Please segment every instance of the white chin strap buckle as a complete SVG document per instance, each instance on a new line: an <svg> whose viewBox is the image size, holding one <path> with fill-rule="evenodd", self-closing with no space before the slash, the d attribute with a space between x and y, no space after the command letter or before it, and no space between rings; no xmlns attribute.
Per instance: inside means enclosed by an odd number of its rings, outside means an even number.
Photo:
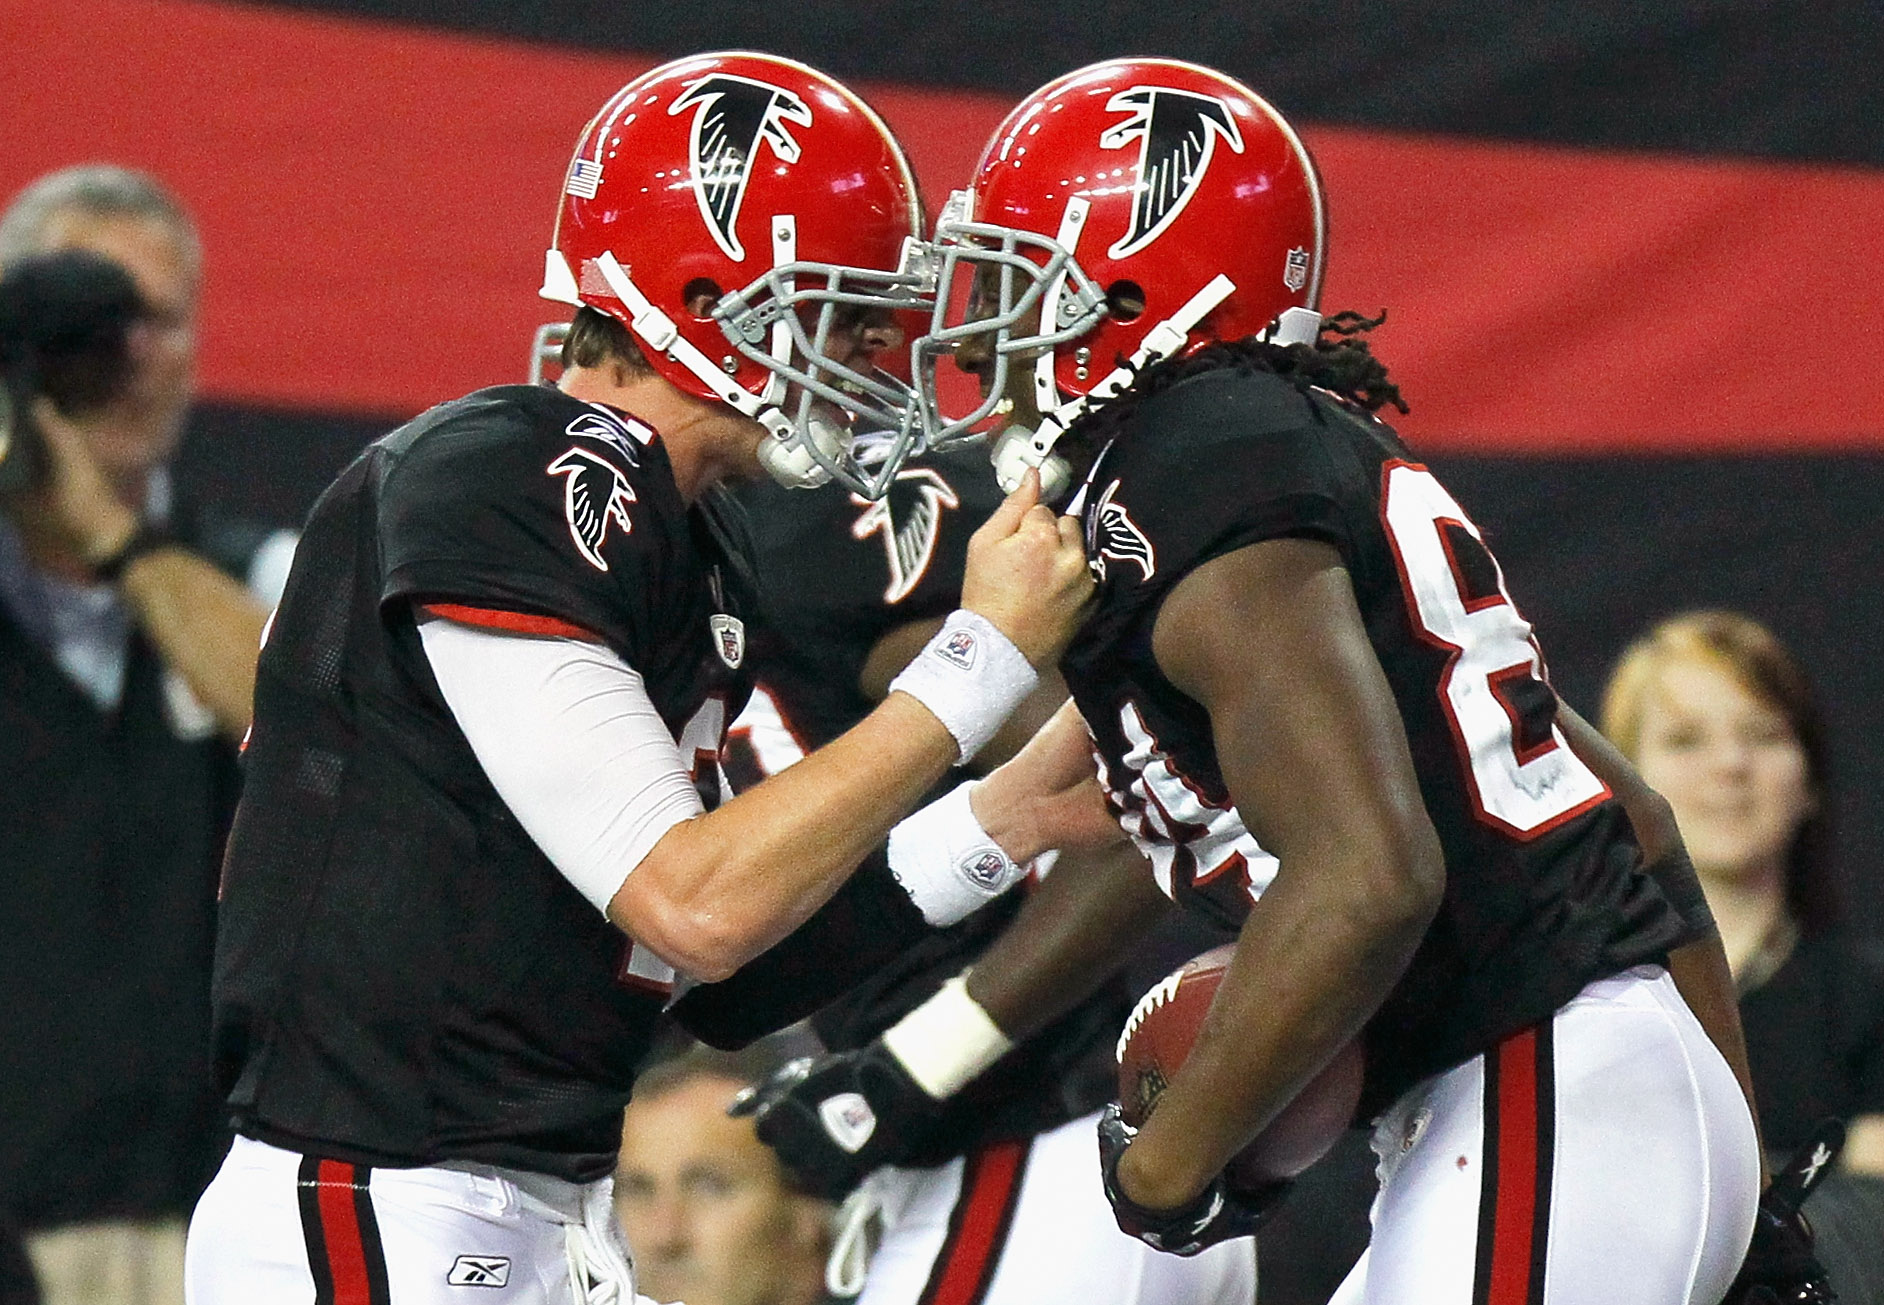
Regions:
<svg viewBox="0 0 1884 1305"><path fill-rule="evenodd" d="M779 413L776 422L767 419L769 413L759 418L768 430L758 446L758 457L762 467L776 482L789 489L815 489L829 482L832 476L800 439L790 421ZM841 457L849 446L851 436L848 430L813 413L805 420L806 434L828 458L834 461Z"/></svg>
<svg viewBox="0 0 1884 1305"><path fill-rule="evenodd" d="M1010 425L1000 431L990 449L990 457L997 481L1005 493L1017 490L1028 468L1037 469L1040 475L1042 501L1057 501L1071 486L1071 469L1065 458L1053 453L1051 443L1043 443L1036 432L1020 425Z"/></svg>
<svg viewBox="0 0 1884 1305"><path fill-rule="evenodd" d="M1278 345L1313 344L1319 336L1322 320L1320 313L1313 309L1302 307L1291 307L1281 313L1265 337L1269 342Z"/></svg>

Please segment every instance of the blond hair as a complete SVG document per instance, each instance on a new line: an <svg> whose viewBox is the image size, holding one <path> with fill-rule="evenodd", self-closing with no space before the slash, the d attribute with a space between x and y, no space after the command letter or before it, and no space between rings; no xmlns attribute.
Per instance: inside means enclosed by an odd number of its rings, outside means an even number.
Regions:
<svg viewBox="0 0 1884 1305"><path fill-rule="evenodd" d="M1810 681L1793 655L1770 629L1748 616L1728 610L1692 610L1664 619L1629 644L1613 669L1601 697L1599 728L1631 762L1638 758L1646 704L1665 667L1676 662L1700 663L1727 673L1750 694L1782 715L1805 755L1808 788L1819 800L1796 834L1785 863L1789 906L1807 933L1833 928L1839 914L1826 856L1829 844L1826 754L1822 719Z"/></svg>

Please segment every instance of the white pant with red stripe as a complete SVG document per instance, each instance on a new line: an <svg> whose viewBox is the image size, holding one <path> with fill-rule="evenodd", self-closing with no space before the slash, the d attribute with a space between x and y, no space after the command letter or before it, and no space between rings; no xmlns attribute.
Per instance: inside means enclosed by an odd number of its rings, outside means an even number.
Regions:
<svg viewBox="0 0 1884 1305"><path fill-rule="evenodd" d="M1388 1111L1374 1130L1382 1185L1373 1208L1372 1242L1331 1305L1716 1305L1740 1265L1750 1236L1758 1193L1758 1160L1753 1122L1738 1084L1663 970L1649 965L1590 985L1550 1021L1419 1087Z"/></svg>
<svg viewBox="0 0 1884 1305"><path fill-rule="evenodd" d="M192 1215L184 1268L187 1305L461 1305L470 1298L491 1305L577 1305L590 1301L627 1305L635 1300L619 1232L613 1220L609 1180L583 1186L541 1176L482 1168L372 1168L300 1155L240 1136Z"/></svg>
<svg viewBox="0 0 1884 1305"><path fill-rule="evenodd" d="M883 1169L870 1181L882 1200L887 1227L872 1259L859 1305L1253 1305L1256 1285L1254 1242L1248 1238L1227 1242L1189 1259L1163 1254L1120 1232L1101 1188L1094 1113L1029 1141L994 1145L933 1170Z"/></svg>

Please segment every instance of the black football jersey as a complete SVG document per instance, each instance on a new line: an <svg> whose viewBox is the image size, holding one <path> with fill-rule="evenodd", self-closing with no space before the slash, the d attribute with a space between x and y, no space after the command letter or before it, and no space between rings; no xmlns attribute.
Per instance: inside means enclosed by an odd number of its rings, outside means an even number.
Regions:
<svg viewBox="0 0 1884 1305"><path fill-rule="evenodd" d="M1682 922L1646 874L1621 806L1562 739L1540 652L1472 519L1385 425L1270 372L1221 369L1195 375L1141 401L1094 463L1077 502L1100 591L1097 608L1061 664L1096 743L1109 800L1176 902L1228 925L1238 925L1277 868L1235 811L1217 765L1206 711L1162 676L1151 651L1161 599L1186 575L1211 559L1263 540L1294 535L1324 541L1339 551L1404 723L1425 804L1443 845L1448 878L1443 905L1406 973L1367 1027L1368 1083L1361 1110L1372 1114L1419 1080L1461 1062L1553 1012L1591 980L1662 955L1687 939Z"/></svg>
<svg viewBox="0 0 1884 1305"><path fill-rule="evenodd" d="M729 740L728 771L741 787L830 741L862 719L875 706L858 684L869 651L889 631L912 622L943 618L958 606L968 538L1002 500L984 449L969 448L911 459L882 499L871 502L834 483L812 491L786 489L768 480L749 482L735 491L749 518L762 616L754 636L758 686L744 725Z"/></svg>
<svg viewBox="0 0 1884 1305"><path fill-rule="evenodd" d="M588 1181L610 1173L633 1072L673 977L660 961L627 941L549 862L497 796L443 701L420 644L414 608L431 603L500 611L589 632L634 666L684 754L704 759L696 778L709 805L718 799L716 756L727 720L743 704L744 628L751 602L739 521L709 500L691 508L679 496L662 442L633 419L546 388L501 387L437 407L368 448L315 504L261 659L245 790L226 857L214 990L216 1069L240 1130L291 1148L367 1163L409 1165L464 1158Z"/></svg>
<svg viewBox="0 0 1884 1305"><path fill-rule="evenodd" d="M865 659L878 640L900 625L944 616L958 607L968 538L1003 499L984 448L973 446L912 459L884 498L873 504L834 484L809 492L753 483L737 491L750 519L763 620L755 640L757 688L727 743L727 772L740 789L832 740L864 717L874 705L857 684ZM1028 1136L1095 1108L1114 1093L1111 1048L1130 1006L1130 992L1121 981L1019 1048L957 1095L921 1153L903 1157L907 1163L938 1163L983 1142ZM813 1024L829 1048L861 1047L935 992L999 936L1024 899L1016 891L949 928L931 933L875 969L857 988L813 1015Z"/></svg>

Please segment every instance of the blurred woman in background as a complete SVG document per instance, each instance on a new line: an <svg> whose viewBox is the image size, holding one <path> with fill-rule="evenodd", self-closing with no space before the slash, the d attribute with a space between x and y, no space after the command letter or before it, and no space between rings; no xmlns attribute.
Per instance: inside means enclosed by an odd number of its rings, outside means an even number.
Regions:
<svg viewBox="0 0 1884 1305"><path fill-rule="evenodd" d="M1736 613L1699 610L1664 620L1628 648L1610 679L1602 704L1602 728L1671 804L1718 925L1739 992L1765 1145L1776 1155L1800 1146L1813 1124L1829 1115L1844 1118L1851 1127L1842 1166L1852 1172L1884 1177L1884 947L1845 935L1828 857L1828 802L1822 722L1809 684L1794 659L1766 627Z"/></svg>
<svg viewBox="0 0 1884 1305"><path fill-rule="evenodd" d="M1738 990L1764 1145L1776 1165L1799 1149L1818 1120L1840 1117L1850 1129L1838 1172L1815 1193L1806 1210L1818 1231L1820 1256L1847 1305L1884 1302L1884 946L1846 931L1828 858L1828 783L1821 718L1810 686L1797 662L1770 631L1748 617L1725 611L1695 611L1668 618L1640 637L1622 656L1604 693L1600 726L1671 805L1721 935Z"/></svg>

